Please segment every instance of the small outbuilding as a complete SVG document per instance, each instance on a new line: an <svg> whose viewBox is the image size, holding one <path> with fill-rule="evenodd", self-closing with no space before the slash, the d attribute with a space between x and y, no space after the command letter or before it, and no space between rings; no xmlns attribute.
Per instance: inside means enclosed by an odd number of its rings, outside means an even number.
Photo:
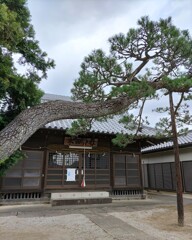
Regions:
<svg viewBox="0 0 192 240"><path fill-rule="evenodd" d="M169 141L152 146L142 149L142 155L143 177L144 186L146 189L163 190L172 191L176 191L175 168L174 156L173 147L173 142ZM183 187L183 192L192 192L192 129L185 135L177 137L179 142L180 160L182 177Z"/></svg>

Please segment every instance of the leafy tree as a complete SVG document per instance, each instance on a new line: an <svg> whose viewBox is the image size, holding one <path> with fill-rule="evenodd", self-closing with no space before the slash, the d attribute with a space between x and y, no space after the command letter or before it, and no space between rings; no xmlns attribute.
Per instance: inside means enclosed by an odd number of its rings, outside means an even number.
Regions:
<svg viewBox="0 0 192 240"><path fill-rule="evenodd" d="M80 101L75 103L71 102L58 101L54 101L47 103L43 103L25 110L20 113L13 121L0 132L0 159L5 159L9 156L33 134L38 129L50 121L61 119L74 119L81 118L79 125L83 125L84 131L86 123L84 119L96 118L113 114L118 114L137 107L139 112L135 119L130 115L123 119L125 123L127 118L137 133L143 122L142 114L144 107L146 101L156 98L157 91L162 89L169 93L175 92L182 93L188 92L192 86L192 41L188 31L179 29L172 24L171 18L161 19L156 22L151 20L147 17L142 17L138 22L138 28L129 30L127 34L118 34L109 39L110 49L110 54L106 54L101 50L94 50L84 61L81 66L79 77L75 82L72 91L74 99ZM126 144L125 139L116 140ZM29 55L27 54L24 59L27 60ZM29 44L27 50L32 46Z"/></svg>
<svg viewBox="0 0 192 240"><path fill-rule="evenodd" d="M39 103L43 92L39 89L38 84L42 78L46 78L48 69L54 67L54 63L53 60L47 58L47 54L40 49L38 41L35 38L35 33L33 27L30 22L30 14L26 4L26 0L0 0L0 130L2 129L22 111L28 107L34 106ZM13 164L18 159L20 159L18 152L17 153L1 165L1 172ZM16 56L18 59L18 64L25 70L25 74L19 74L15 66L15 62Z"/></svg>
<svg viewBox="0 0 192 240"><path fill-rule="evenodd" d="M42 78L46 78L48 69L54 67L54 62L47 58L47 54L40 49L38 41L35 38L35 33L33 27L30 22L30 14L26 4L26 0L0 0L0 103L1 107L0 118L0 127L1 129L16 116L27 107L36 105L39 101L42 95L42 91L37 87ZM14 59L17 53L18 59L18 63L23 67L25 67L25 75L18 74L14 64Z"/></svg>

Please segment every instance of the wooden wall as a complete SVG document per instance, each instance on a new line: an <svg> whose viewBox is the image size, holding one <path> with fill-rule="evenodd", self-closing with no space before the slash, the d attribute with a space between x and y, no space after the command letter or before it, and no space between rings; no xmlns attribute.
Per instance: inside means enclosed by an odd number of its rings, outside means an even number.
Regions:
<svg viewBox="0 0 192 240"><path fill-rule="evenodd" d="M26 152L27 156L23 161L12 167L2 179L1 191L46 191L70 189L78 189L81 184L83 176L83 154L84 154L83 150L71 149L67 146L64 146L65 131L53 129L40 129L29 139L22 145L22 150ZM139 141L129 145L125 148L120 148L112 144L111 139L115 136L93 133L95 134L88 134L80 137L93 138L98 138L98 146L90 150L86 150L86 160L90 165L86 165L86 175L87 179L86 189L106 189L110 190L114 188L135 189L142 188L140 156L140 146ZM78 174L77 178L72 184L66 181L67 168L64 163L65 157L71 152L78 155L81 168L81 174ZM59 153L61 157L60 163L54 166L49 163ZM118 181L119 171L123 171L125 176L123 181ZM98 159L102 159L107 162L107 166L98 165L100 160ZM40 167L34 166L35 162L39 162ZM122 157L125 161L119 165L118 161L122 162ZM72 164L67 167L72 168Z"/></svg>

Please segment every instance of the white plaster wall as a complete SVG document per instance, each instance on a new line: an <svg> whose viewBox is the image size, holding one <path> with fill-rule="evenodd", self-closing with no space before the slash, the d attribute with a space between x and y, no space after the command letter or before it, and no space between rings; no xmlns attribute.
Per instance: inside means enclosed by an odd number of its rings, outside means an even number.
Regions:
<svg viewBox="0 0 192 240"><path fill-rule="evenodd" d="M143 153L141 157L142 159L142 164L162 163L167 162L174 162L174 157L173 150L168 150L170 151L164 151L152 153L144 154ZM184 148L180 149L180 161L191 161L192 159L192 147L187 147L189 148Z"/></svg>

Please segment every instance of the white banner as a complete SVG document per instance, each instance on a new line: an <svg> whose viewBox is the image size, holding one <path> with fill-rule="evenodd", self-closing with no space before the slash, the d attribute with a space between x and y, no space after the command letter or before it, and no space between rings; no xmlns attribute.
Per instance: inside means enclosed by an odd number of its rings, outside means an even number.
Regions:
<svg viewBox="0 0 192 240"><path fill-rule="evenodd" d="M75 181L75 178L76 174L75 173L76 169L72 168L67 168L67 180L65 181Z"/></svg>

